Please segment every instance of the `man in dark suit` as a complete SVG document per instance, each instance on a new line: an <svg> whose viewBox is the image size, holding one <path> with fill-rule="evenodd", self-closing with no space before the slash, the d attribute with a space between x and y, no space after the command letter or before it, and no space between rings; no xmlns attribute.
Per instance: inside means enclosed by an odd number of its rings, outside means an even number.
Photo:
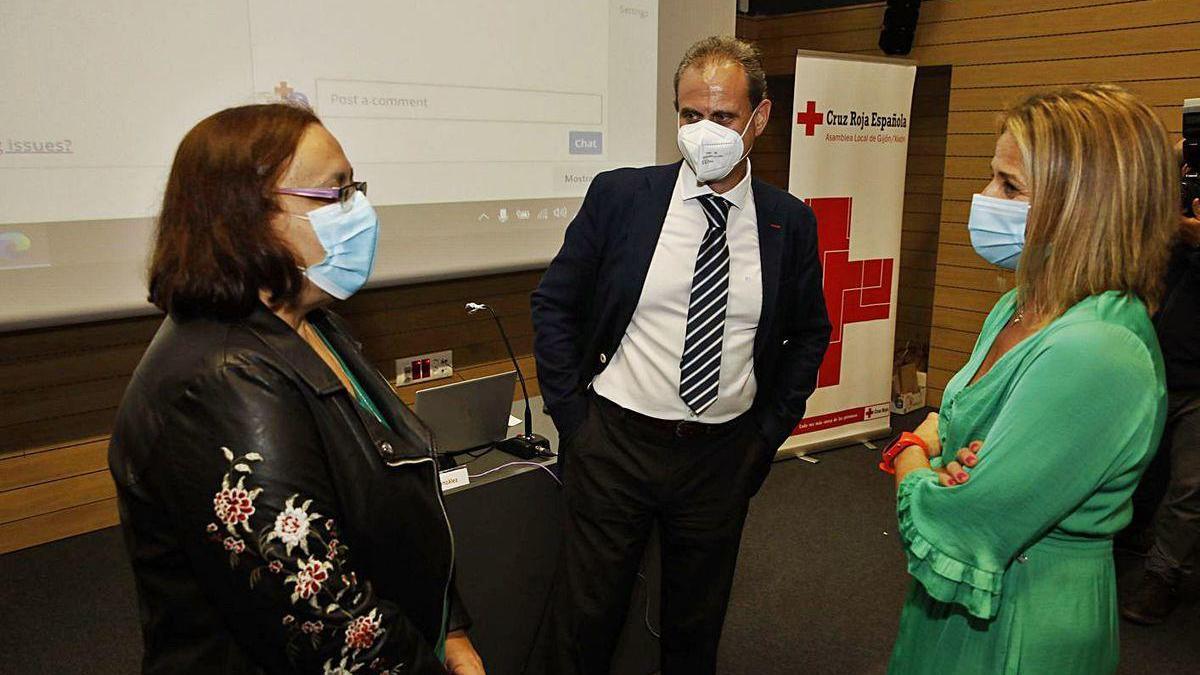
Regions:
<svg viewBox="0 0 1200 675"><path fill-rule="evenodd" d="M712 673L748 503L765 478L776 451L802 417L829 339L814 214L801 200L750 177L749 147L764 130L771 107L757 49L733 38L716 36L691 47L674 76L680 148L687 160L669 165L611 171L596 176L560 250L533 295L536 361L544 402L559 431L567 513L563 556L550 621L552 673L608 673L648 534L657 521L662 542L662 672L667 675Z"/></svg>

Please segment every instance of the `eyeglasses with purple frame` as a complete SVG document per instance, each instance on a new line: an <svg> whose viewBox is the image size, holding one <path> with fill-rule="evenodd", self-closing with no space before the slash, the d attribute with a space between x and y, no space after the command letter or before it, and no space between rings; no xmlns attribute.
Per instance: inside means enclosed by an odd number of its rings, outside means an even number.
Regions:
<svg viewBox="0 0 1200 675"><path fill-rule="evenodd" d="M356 191L367 195L367 184L364 180L359 182L352 182L344 186L333 188L276 188L275 193L333 201L335 200L344 207L348 206Z"/></svg>

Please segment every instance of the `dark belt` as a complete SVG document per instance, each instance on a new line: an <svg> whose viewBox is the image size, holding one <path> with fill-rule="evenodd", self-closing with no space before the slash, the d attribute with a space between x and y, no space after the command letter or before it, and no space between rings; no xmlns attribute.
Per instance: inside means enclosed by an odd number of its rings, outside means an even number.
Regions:
<svg viewBox="0 0 1200 675"><path fill-rule="evenodd" d="M691 438L711 436L727 432L742 423L745 414L723 423L712 424L686 420L665 420L645 415L625 408L594 393L593 397L599 406L609 413L614 414L633 423L663 436L678 438Z"/></svg>

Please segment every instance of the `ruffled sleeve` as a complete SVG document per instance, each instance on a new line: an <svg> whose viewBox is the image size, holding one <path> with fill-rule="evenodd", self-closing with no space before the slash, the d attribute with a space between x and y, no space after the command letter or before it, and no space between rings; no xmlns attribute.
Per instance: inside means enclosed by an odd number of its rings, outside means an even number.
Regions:
<svg viewBox="0 0 1200 675"><path fill-rule="evenodd" d="M910 573L936 601L959 605L976 618L992 619L999 611L1004 573L1025 550L1082 507L1114 479L1126 486L1136 478L1161 434L1165 393L1160 363L1134 333L1123 327L1095 321L1065 326L1049 335L1023 362L984 440L985 447L967 483L951 487L942 486L931 469L914 470L900 482L897 497L898 523Z"/></svg>
<svg viewBox="0 0 1200 675"><path fill-rule="evenodd" d="M993 618L998 610L1003 574L1003 570L988 570L956 558L940 550L921 533L920 518L913 505L917 500L915 493L925 486L938 487L936 473L928 469L920 469L906 475L899 487L897 508L899 528L908 563L907 570L925 589L930 596L941 602L961 605L973 616L985 619Z"/></svg>

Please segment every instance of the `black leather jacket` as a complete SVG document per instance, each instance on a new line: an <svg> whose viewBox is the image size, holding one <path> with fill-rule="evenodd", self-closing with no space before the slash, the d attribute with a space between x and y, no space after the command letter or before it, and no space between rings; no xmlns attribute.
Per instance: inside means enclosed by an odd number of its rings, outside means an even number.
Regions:
<svg viewBox="0 0 1200 675"><path fill-rule="evenodd" d="M453 539L441 500L435 450L429 433L366 360L338 317L320 310L309 317L379 408L387 426L361 407L299 335L264 306L237 322L167 317L144 356L122 401L109 453L109 465L117 485L122 524L137 583L145 648L144 673L350 672L444 673L435 651L447 606L451 631L468 622L453 589Z"/></svg>

